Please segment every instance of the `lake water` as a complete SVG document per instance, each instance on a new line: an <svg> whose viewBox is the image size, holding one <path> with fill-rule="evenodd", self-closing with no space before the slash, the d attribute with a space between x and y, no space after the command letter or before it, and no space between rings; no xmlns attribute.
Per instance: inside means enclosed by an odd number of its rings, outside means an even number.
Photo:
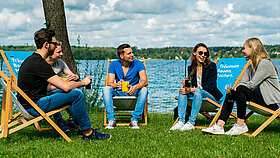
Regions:
<svg viewBox="0 0 280 158"><path fill-rule="evenodd" d="M148 102L148 108L149 112L162 113L173 113L173 109L177 106L177 101L173 97L178 95L178 91L181 87L181 81L185 75L185 60L146 60L146 68L148 79L148 83L149 83L148 87L149 91ZM97 62L97 61L93 60L88 62L90 63L85 65L86 61L81 61L81 64L79 66L81 74L82 76L86 68L93 69ZM280 60L273 60L274 63L280 71ZM106 69L107 61L101 61L100 64L105 64L104 74L106 74ZM102 80L104 81L105 75L104 75ZM104 86L104 82L102 82L102 87ZM189 65L190 61L186 64Z"/></svg>

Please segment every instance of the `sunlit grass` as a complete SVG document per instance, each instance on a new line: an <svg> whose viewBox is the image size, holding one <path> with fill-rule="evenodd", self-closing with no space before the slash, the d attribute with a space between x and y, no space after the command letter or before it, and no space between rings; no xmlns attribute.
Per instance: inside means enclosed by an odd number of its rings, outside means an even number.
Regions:
<svg viewBox="0 0 280 158"><path fill-rule="evenodd" d="M75 132L68 133L73 142L69 143L67 142L53 130L40 132L35 130L33 126L28 127L10 135L9 138L4 138L0 139L0 153L1 157L13 157L17 156L22 157L280 157L280 123L277 119L255 138L250 138L244 135L238 136L214 135L205 135L198 129L184 132L178 131L169 131L173 121L173 116L168 114L149 114L149 121L148 126L141 126L141 130L133 130L126 127L118 127L113 130L106 130L103 126L103 114L101 109L90 110L90 116L93 127L103 132L109 133L113 136L111 140L103 141L85 141L78 137ZM266 117L253 115L249 120L250 124L248 125L251 130L256 129L261 123L265 121ZM200 116L197 122L201 125L207 125L210 121ZM230 128L231 123L227 123L226 130Z"/></svg>

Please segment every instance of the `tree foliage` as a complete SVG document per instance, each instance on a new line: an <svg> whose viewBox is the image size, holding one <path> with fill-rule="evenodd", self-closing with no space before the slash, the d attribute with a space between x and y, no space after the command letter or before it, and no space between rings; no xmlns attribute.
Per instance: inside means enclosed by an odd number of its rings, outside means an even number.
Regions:
<svg viewBox="0 0 280 158"><path fill-rule="evenodd" d="M156 59L186 59L190 58L193 48L189 47L175 47L153 48L142 48L132 47L133 51L136 58L142 58L149 59L147 58ZM112 47L88 47L82 46L80 47L76 46L72 46L73 55L76 60L105 60L109 58L114 59L118 58L116 51L116 48ZM210 54L212 59L219 57L227 58L234 57L243 57L244 55L242 52L242 47L234 47L223 46L219 47L209 47ZM271 58L279 58L280 54L274 53L276 52L280 53L280 45L264 45ZM16 46L10 45L8 46L0 46L0 49L7 50L36 50L35 46Z"/></svg>

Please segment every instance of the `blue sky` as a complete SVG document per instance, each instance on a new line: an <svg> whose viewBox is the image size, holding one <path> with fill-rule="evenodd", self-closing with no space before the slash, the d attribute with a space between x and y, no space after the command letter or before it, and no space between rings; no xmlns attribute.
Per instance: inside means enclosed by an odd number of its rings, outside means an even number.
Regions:
<svg viewBox="0 0 280 158"><path fill-rule="evenodd" d="M246 39L252 37L257 37L261 39L264 44L279 44L280 38L280 0L274 0L265 1L261 0L154 0L64 0L69 38L72 45L77 45L77 38L79 34L81 38L81 45L108 47L116 47L122 43L127 43L140 48L148 48L172 46L183 46L192 47L197 43L202 42L210 46L242 46ZM42 0L0 0L0 44L3 45L34 45L33 38L33 33L45 25Z"/></svg>

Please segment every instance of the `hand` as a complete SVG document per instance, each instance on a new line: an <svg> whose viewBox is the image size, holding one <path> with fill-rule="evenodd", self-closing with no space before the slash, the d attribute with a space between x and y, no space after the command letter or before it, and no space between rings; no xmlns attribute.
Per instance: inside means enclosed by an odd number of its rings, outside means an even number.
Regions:
<svg viewBox="0 0 280 158"><path fill-rule="evenodd" d="M68 82L69 81L75 81L79 79L79 76L76 74L70 74L72 75L67 75L66 77Z"/></svg>
<svg viewBox="0 0 280 158"><path fill-rule="evenodd" d="M123 80L122 78L120 81L116 83L117 86L115 87L121 89L122 88L122 84Z"/></svg>
<svg viewBox="0 0 280 158"><path fill-rule="evenodd" d="M131 96L135 93L136 89L136 86L128 85L127 87L129 88L129 91L126 93Z"/></svg>
<svg viewBox="0 0 280 158"><path fill-rule="evenodd" d="M182 96L183 95L187 94L191 92L191 88L187 88L181 87L183 88L180 88L179 92Z"/></svg>
<svg viewBox="0 0 280 158"><path fill-rule="evenodd" d="M92 81L92 77L90 76L85 77L82 81L84 83L84 87L85 86L91 83Z"/></svg>
<svg viewBox="0 0 280 158"><path fill-rule="evenodd" d="M227 93L230 91L236 91L236 87L227 87Z"/></svg>

